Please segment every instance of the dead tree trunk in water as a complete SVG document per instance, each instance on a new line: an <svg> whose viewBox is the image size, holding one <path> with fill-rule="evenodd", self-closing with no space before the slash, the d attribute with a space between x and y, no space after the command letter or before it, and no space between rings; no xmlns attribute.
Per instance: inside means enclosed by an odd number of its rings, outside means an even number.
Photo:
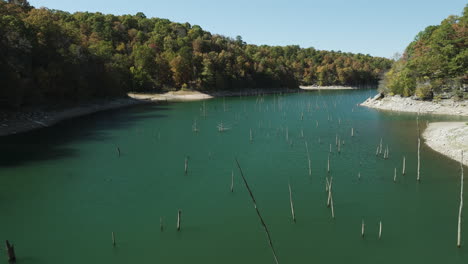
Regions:
<svg viewBox="0 0 468 264"><path fill-rule="evenodd" d="M14 246L10 244L8 240L6 240L6 248L8 257L8 261L11 262L16 262L16 257L15 253Z"/></svg>
<svg viewBox="0 0 468 264"><path fill-rule="evenodd" d="M328 194L327 203L327 207L331 207L330 206L332 195L332 189L333 177L331 177L329 182L328 183Z"/></svg>
<svg viewBox="0 0 468 264"><path fill-rule="evenodd" d="M276 264L279 264L275 250L273 244L269 231L265 223L257 206L256 201L252 192L248 184L246 179L243 174L242 170L239 163L237 159L235 159L236 162L240 172L241 176L246 187L252 200L255 209L267 236L270 248L271 248L274 258Z"/></svg>
<svg viewBox="0 0 468 264"><path fill-rule="evenodd" d="M420 144L421 146L420 142L420 138L418 135L418 156L417 171L417 180L419 183L420 179Z"/></svg>
<svg viewBox="0 0 468 264"><path fill-rule="evenodd" d="M116 241L114 232L112 232L112 243L115 248L116 245Z"/></svg>
<svg viewBox="0 0 468 264"><path fill-rule="evenodd" d="M380 220L379 225L379 238L378 236L379 240L381 239L382 231L382 223Z"/></svg>
<svg viewBox="0 0 468 264"><path fill-rule="evenodd" d="M464 182L463 169L463 150L461 153L461 159L460 163L461 171L461 180L460 199L460 203L458 221L457 242L457 247L461 247L461 226L462 218L463 200L463 186Z"/></svg>
<svg viewBox="0 0 468 264"><path fill-rule="evenodd" d="M421 142L420 138L419 121L419 117L417 117L416 122L417 120L417 125L418 141L418 156L417 173L417 180L419 183L420 179L420 148Z"/></svg>
<svg viewBox="0 0 468 264"><path fill-rule="evenodd" d="M231 179L231 189L230 187L231 192L233 192L234 182L234 175L232 170Z"/></svg>
<svg viewBox="0 0 468 264"><path fill-rule="evenodd" d="M177 231L180 231L181 227L181 211L179 208L178 212L177 225Z"/></svg>
<svg viewBox="0 0 468 264"><path fill-rule="evenodd" d="M307 154L308 162L309 176L311 176L311 164L310 155L308 147L307 141L305 141L306 150Z"/></svg>
<svg viewBox="0 0 468 264"><path fill-rule="evenodd" d="M294 206L292 196L292 192L290 183L288 183L289 191L290 204L292 217L294 224L296 221L294 209Z"/></svg>
<svg viewBox="0 0 468 264"><path fill-rule="evenodd" d="M403 160L403 164L402 175L405 175L406 159L404 155Z"/></svg>
<svg viewBox="0 0 468 264"><path fill-rule="evenodd" d="M363 218L362 220L361 230L361 234L362 238L364 238L365 230L365 226Z"/></svg>
<svg viewBox="0 0 468 264"><path fill-rule="evenodd" d="M15 247L12 245L10 243L7 239L5 242L7 248L5 249L7 249L8 259L9 262L16 262Z"/></svg>

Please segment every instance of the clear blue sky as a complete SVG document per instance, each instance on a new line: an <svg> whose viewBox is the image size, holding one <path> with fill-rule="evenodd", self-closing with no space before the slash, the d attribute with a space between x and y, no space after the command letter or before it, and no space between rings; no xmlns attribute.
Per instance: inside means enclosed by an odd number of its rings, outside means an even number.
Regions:
<svg viewBox="0 0 468 264"><path fill-rule="evenodd" d="M390 57L396 52L402 52L416 34L427 26L438 24L450 14L461 15L467 0L288 0L237 0L233 1L211 0L133 0L29 0L34 7L44 7L72 12L85 11L118 14L134 14L141 11L148 17L167 18L176 22L188 22L193 25L199 25L210 32L231 37L241 35L244 41L254 44L283 45L297 45L319 49L370 54L376 56Z"/></svg>

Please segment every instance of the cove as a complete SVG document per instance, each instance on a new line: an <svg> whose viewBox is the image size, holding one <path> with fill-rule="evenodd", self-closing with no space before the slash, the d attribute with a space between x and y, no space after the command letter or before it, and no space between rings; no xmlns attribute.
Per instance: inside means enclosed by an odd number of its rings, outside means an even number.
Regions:
<svg viewBox="0 0 468 264"><path fill-rule="evenodd" d="M467 247L456 248L456 238L459 196L460 169L458 163L433 151L423 144L421 150L421 183L416 182L417 152L416 115L378 111L356 106L376 91L370 90L307 92L295 94L216 98L204 101L136 106L124 109L99 113L66 121L52 127L17 135L0 138L0 239L7 239L15 245L18 262L26 263L275 263L267 239L235 163L237 158L255 196L258 207L269 229L280 263L466 263L468 255ZM421 130L431 121L461 121L459 117L421 115L419 121ZM327 205L326 178L333 178L334 220ZM389 147L389 159L375 153L382 138L384 148ZM291 186L296 222L291 217L288 182ZM181 231L176 230L178 209L182 210ZM406 174L402 175L402 157L406 156ZM305 141L308 146L311 163L310 175ZM378 239L379 221L382 221L382 238ZM361 237L362 219L365 223L365 237ZM115 232L116 246L112 245L111 232ZM335 143L338 137L341 143L339 154ZM233 193L230 189L232 173L234 177ZM462 231L468 229L468 223L464 219ZM396 182L393 181L395 167L397 172ZM326 171L330 156L330 172ZM162 218L163 232L159 227ZM186 157L188 166L184 173ZM225 130L219 131L220 123Z"/></svg>

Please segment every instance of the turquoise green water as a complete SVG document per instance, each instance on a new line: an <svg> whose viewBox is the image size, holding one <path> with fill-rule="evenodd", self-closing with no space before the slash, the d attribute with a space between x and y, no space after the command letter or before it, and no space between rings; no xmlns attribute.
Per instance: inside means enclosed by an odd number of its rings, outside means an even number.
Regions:
<svg viewBox="0 0 468 264"><path fill-rule="evenodd" d="M468 242L460 249L455 246L459 200L459 164L422 145L421 182L416 182L417 138L415 115L379 112L355 106L375 91L339 91L217 99L200 102L140 106L97 114L63 122L53 127L0 139L0 239L14 242L19 263L274 263L267 239L234 161L237 157L256 198L258 206L269 228L280 263L468 263ZM330 175L333 179L334 221L326 204L325 182L329 144L332 144ZM374 154L381 138L390 151L388 160ZM287 182L291 183L297 223L292 222ZM422 116L419 121L424 128L427 121L462 120L458 118ZM182 230L176 232L177 209L182 209ZM311 175L309 175L305 142L307 140L311 158ZM345 142L339 154L335 145L336 134ZM407 175L401 176L402 158L405 154ZM361 219L365 220L365 238L361 238ZM216 125L221 123L230 129L220 133ZM379 220L383 223L382 238L378 239ZM184 159L188 156L188 173L184 175ZM234 193L230 192L232 170L234 173ZM112 246L111 232L115 233L117 247ZM5 251L1 250L0 258L6 264ZM199 133L191 130L196 119ZM397 170L397 182L392 181L395 166ZM468 222L464 219L463 230L468 230ZM160 231L160 217L165 230ZM249 140L251 129L254 140ZM468 231L463 237L468 241Z"/></svg>

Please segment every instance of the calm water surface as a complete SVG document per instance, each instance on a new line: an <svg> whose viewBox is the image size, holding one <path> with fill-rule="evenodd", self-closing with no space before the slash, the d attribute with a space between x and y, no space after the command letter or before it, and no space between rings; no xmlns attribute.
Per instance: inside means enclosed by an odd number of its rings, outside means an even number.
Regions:
<svg viewBox="0 0 468 264"><path fill-rule="evenodd" d="M63 122L53 127L0 139L0 241L7 239L14 243L20 263L74 264L93 263L274 263L267 239L235 163L237 157L256 198L258 206L269 228L280 263L468 263L468 242L460 250L456 246L460 169L458 164L422 145L421 182L416 182L417 134L416 115L381 112L356 106L375 91L342 91L211 99L206 101L141 106L101 113ZM325 177L333 177L334 221L326 204ZM426 121L462 120L456 117L420 116L421 129L426 126ZM382 137L384 148L389 147L389 159L374 155ZM291 185L297 222L293 223L290 211L288 181ZM182 209L182 231L176 232L177 209ZM305 141L310 151L311 170L309 174ZM339 154L335 144L337 136L344 143ZM327 174L327 161L331 144L331 172ZM402 176L402 156L406 156L406 175ZM361 238L361 220L365 220L365 239ZM383 223L382 238L378 239L379 220ZM222 123L229 130L219 133L217 126ZM112 247L111 231L115 233L117 245ZM184 159L188 157L188 173L184 174ZM5 251L0 250L1 263L6 263ZM232 171L234 175L234 193L230 192ZM397 181L393 183L394 169L397 168ZM464 231L468 229L468 220L463 220ZM192 131L195 121L199 132ZM160 230L161 216L164 229ZM468 241L467 230L463 241Z"/></svg>

